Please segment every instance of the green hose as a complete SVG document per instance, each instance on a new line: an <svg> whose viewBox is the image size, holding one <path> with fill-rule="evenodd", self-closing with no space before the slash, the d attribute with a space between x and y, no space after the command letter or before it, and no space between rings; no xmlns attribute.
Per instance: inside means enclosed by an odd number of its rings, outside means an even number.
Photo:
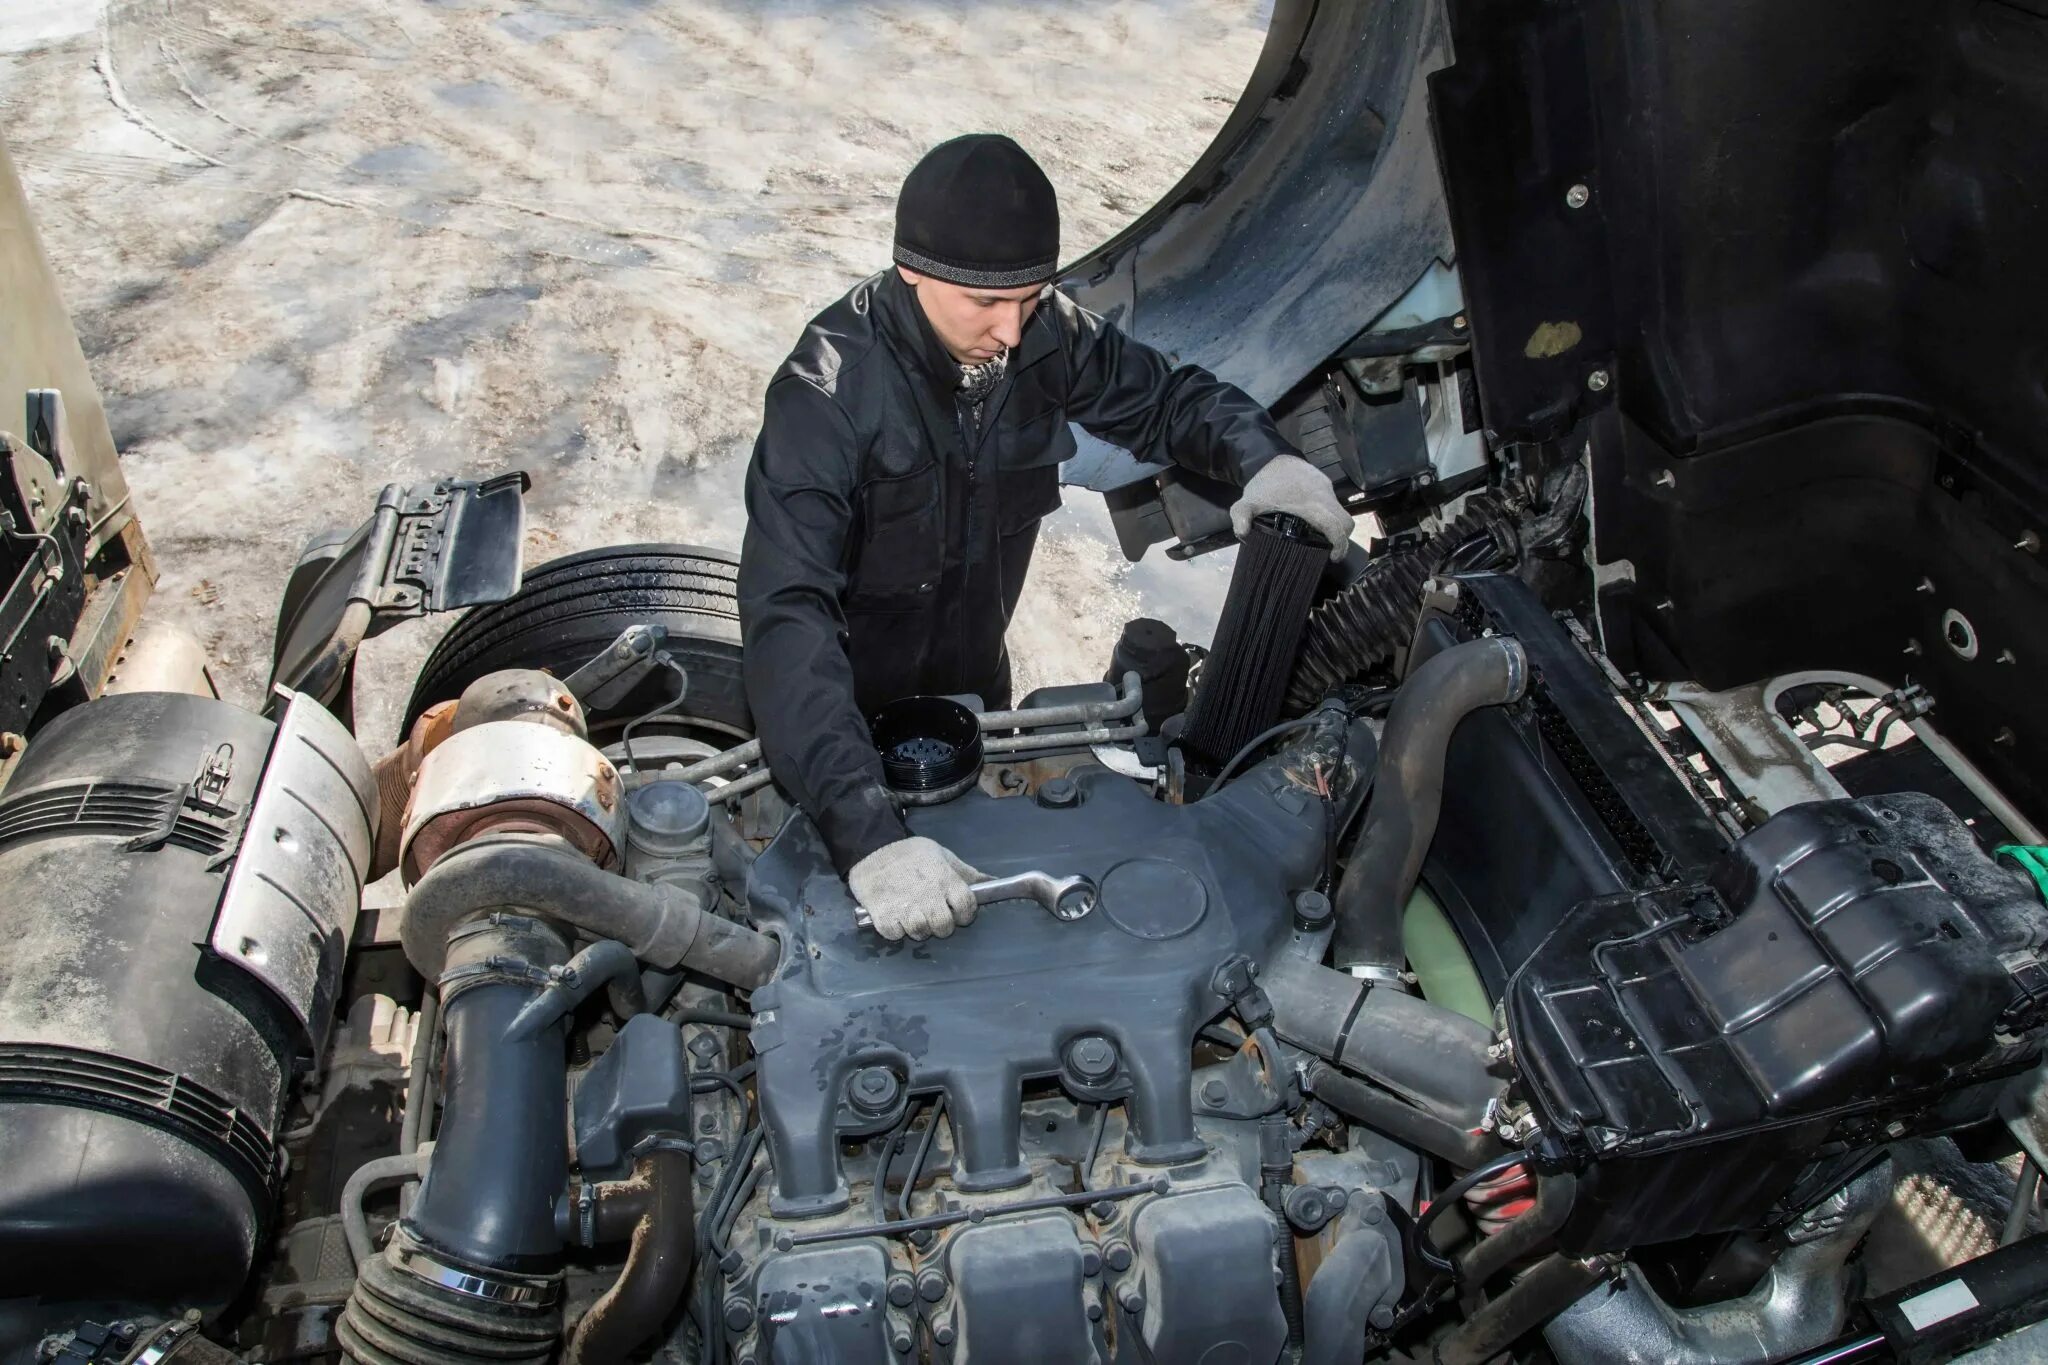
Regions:
<svg viewBox="0 0 2048 1365"><path fill-rule="evenodd" d="M1444 1006L1491 1029L1494 1023L1493 1005L1468 954L1439 903L1419 884L1408 902L1403 921L1403 948L1423 999Z"/></svg>

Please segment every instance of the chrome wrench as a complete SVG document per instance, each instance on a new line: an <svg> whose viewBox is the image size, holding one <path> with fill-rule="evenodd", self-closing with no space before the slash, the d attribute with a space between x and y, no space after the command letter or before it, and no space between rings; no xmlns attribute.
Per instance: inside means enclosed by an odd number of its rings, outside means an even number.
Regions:
<svg viewBox="0 0 2048 1365"><path fill-rule="evenodd" d="M1099 892L1092 878L1079 874L1059 878L1042 871L1032 870L1004 877L987 879L971 885L977 906L986 906L1012 900L1026 899L1035 901L1060 921L1070 922L1085 917L1094 909ZM856 906L856 924L862 928L872 928L872 921L866 909Z"/></svg>

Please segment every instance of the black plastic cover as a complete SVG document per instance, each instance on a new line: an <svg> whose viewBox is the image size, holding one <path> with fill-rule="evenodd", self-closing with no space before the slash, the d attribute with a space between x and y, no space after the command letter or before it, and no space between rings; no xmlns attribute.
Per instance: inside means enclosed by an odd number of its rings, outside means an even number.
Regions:
<svg viewBox="0 0 2048 1365"><path fill-rule="evenodd" d="M1825 1142L1869 1140L1894 1118L1911 1128L1941 1096L2032 1063L2039 1039L2006 1037L2000 1023L2019 998L2014 976L2036 970L2048 917L2025 878L1992 862L1957 816L1929 796L1898 795L1802 805L1781 813L1740 841L1706 881L1589 901L1567 916L1511 981L1506 1003L1519 1066L1545 1132L1594 1166L1582 1182L1567 1245L1609 1248L1752 1225Z"/></svg>
<svg viewBox="0 0 2048 1365"><path fill-rule="evenodd" d="M775 1211L782 1216L819 1215L845 1207L849 1193L838 1162L841 1135L883 1131L900 1115L859 1113L844 1096L848 1077L867 1066L891 1069L908 1095L944 1091L956 1141L955 1184L974 1191L1012 1187L1030 1176L1018 1143L1024 1081L1062 1075L1065 1045L1081 1034L1101 1034L1113 1043L1119 1059L1110 1080L1085 1084L1065 1075L1069 1089L1090 1103L1128 1096L1132 1127L1126 1148L1138 1162L1171 1163L1202 1154L1190 1104L1191 1045L1198 1028L1229 1004L1211 985L1219 964L1241 952L1262 961L1291 934L1291 897L1323 874L1327 813L1308 773L1290 773L1287 749L1196 804L1166 806L1129 780L1095 767L1074 774L1079 800L1059 807L979 792L908 813L909 826L993 877L1030 870L1093 876L1101 891L1096 909L1082 920L1061 921L1026 899L983 907L974 923L941 940L890 943L854 923L854 904L809 819L795 817L753 867L746 890L751 914L789 944L779 977L753 994L760 1103L773 1161ZM1353 726L1349 768L1359 778L1370 770L1374 747L1365 726Z"/></svg>
<svg viewBox="0 0 2048 1365"><path fill-rule="evenodd" d="M609 1048L579 1077L572 1100L575 1164L587 1180L619 1180L631 1175L633 1149L646 1139L664 1136L687 1139L691 1132L690 1074L682 1034L675 1024L652 1014L640 1014L626 1021Z"/></svg>

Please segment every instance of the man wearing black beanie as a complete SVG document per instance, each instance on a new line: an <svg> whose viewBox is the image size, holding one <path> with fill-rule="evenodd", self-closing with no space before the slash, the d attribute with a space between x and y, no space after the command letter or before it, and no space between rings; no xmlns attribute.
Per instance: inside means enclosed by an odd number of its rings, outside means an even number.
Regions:
<svg viewBox="0 0 2048 1365"><path fill-rule="evenodd" d="M945 936L974 917L973 870L931 839L911 837L887 788L864 716L908 694L978 693L992 708L1009 704L1010 670L1002 639L1020 595L1041 519L1059 505L1058 466L1076 450L1069 422L1157 464L1173 463L1245 489L1231 515L1240 536L1260 512L1285 511L1306 518L1342 555L1352 524L1328 481L1294 451L1256 401L1196 366L1177 366L1049 287L1058 268L1059 218L1054 187L1027 153L1008 137L970 134L934 147L907 176L898 201L893 268L865 280L818 316L771 382L744 490L749 517L738 581L746 692L770 771L813 819L857 900L885 938Z"/></svg>

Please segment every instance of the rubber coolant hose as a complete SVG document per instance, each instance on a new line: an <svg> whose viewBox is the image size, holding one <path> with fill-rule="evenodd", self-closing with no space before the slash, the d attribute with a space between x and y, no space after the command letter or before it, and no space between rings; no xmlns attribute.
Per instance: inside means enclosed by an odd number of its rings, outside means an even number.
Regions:
<svg viewBox="0 0 2048 1365"><path fill-rule="evenodd" d="M1335 896L1334 965L1384 979L1397 977L1403 965L1402 915L1415 886L1440 815L1447 748L1453 733L1466 716L1480 707L1518 701L1526 691L1528 670L1524 648L1513 638L1498 635L1462 643L1441 651L1410 671L1399 689L1382 736L1372 797Z"/></svg>

